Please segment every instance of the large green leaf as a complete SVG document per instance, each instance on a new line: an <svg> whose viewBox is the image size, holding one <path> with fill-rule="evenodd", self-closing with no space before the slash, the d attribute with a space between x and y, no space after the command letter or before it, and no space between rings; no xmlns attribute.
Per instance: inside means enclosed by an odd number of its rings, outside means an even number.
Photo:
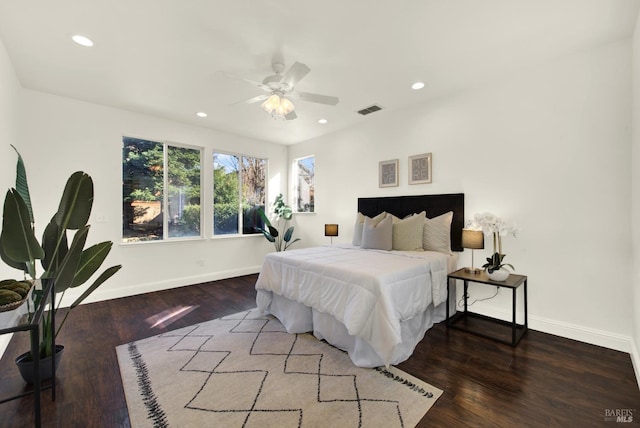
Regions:
<svg viewBox="0 0 640 428"><path fill-rule="evenodd" d="M110 251L113 243L110 240L93 245L82 252L81 256L73 282L71 285L72 288L83 284L98 270L106 258Z"/></svg>
<svg viewBox="0 0 640 428"><path fill-rule="evenodd" d="M285 242L289 242L291 239L294 231L294 227L292 226L291 226L286 231L283 237L283 239Z"/></svg>
<svg viewBox="0 0 640 428"><path fill-rule="evenodd" d="M57 268L55 274L55 285L56 293L64 291L70 287L73 282L81 257L87 237L89 229L89 225L83 227L76 232L66 255Z"/></svg>
<svg viewBox="0 0 640 428"><path fill-rule="evenodd" d="M42 265L45 270L51 272L55 272L61 262L65 257L68 251L68 243L66 233L56 222L54 215L45 229L42 239L42 245L45 255L42 261Z"/></svg>
<svg viewBox="0 0 640 428"><path fill-rule="evenodd" d="M34 217L32 207L27 179L26 170L23 159L17 149L12 145L11 146L16 152L18 156L17 164L16 169L16 189L23 199L28 210L29 214L30 221L33 225L34 221Z"/></svg>
<svg viewBox="0 0 640 428"><path fill-rule="evenodd" d="M17 262L10 259L6 254L3 249L2 245L0 245L0 259L9 266L15 269L22 270L25 274L29 273L29 271L25 262ZM0 233L0 243L3 239Z"/></svg>
<svg viewBox="0 0 640 428"><path fill-rule="evenodd" d="M111 267L106 270L94 281L92 285L85 290L79 298L74 301L70 307L70 310L77 306L97 288L103 283L116 273L123 265L117 265Z"/></svg>
<svg viewBox="0 0 640 428"><path fill-rule="evenodd" d="M76 230L81 228L87 224L91 212L94 194L93 189L93 182L90 176L81 171L78 171L71 175L66 184L62 198L61 198L59 207L55 216L57 224L63 229L69 229Z"/></svg>
<svg viewBox="0 0 640 428"><path fill-rule="evenodd" d="M268 229L271 236L272 235L274 237L278 237L279 235L279 230L274 227L270 225L268 225Z"/></svg>
<svg viewBox="0 0 640 428"><path fill-rule="evenodd" d="M263 222L267 227L271 226L271 223L267 216L262 208L258 208L258 212Z"/></svg>
<svg viewBox="0 0 640 428"><path fill-rule="evenodd" d="M24 201L16 189L9 189L6 195L3 210L2 232L0 235L0 244L6 257L16 262L21 262L26 263L30 276L35 277L33 261L44 257L44 252L37 240L34 234L29 217L28 209Z"/></svg>

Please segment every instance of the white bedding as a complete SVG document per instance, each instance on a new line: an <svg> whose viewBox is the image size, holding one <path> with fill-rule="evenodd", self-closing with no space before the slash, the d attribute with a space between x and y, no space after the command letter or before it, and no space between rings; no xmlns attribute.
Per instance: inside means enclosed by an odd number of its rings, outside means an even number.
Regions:
<svg viewBox="0 0 640 428"><path fill-rule="evenodd" d="M402 342L401 323L412 319L430 307L437 306L446 301L447 293L446 281L451 257L441 253L428 251L420 252L368 250L345 244L346 245L318 247L268 254L258 278L255 289L267 291L299 303L325 314L329 314L344 325L349 334L364 339L380 357L385 366L392 362L394 349ZM257 304L259 309L268 312L271 293L259 293Z"/></svg>

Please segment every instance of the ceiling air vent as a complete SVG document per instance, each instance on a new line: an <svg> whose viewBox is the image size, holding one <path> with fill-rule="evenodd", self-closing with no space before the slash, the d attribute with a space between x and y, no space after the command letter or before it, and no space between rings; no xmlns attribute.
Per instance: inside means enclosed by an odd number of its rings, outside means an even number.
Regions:
<svg viewBox="0 0 640 428"><path fill-rule="evenodd" d="M378 111L382 109L380 106L376 105L372 105L368 107L357 111L357 113L364 116Z"/></svg>

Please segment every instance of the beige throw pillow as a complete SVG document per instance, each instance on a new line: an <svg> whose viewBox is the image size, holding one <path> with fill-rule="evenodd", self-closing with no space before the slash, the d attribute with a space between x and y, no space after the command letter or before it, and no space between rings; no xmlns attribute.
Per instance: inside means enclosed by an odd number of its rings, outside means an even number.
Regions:
<svg viewBox="0 0 640 428"><path fill-rule="evenodd" d="M393 250L416 251L423 251L423 235L424 225L426 218L426 212L422 211L421 213L412 215L403 219L399 219L394 216L393 229L392 246Z"/></svg>

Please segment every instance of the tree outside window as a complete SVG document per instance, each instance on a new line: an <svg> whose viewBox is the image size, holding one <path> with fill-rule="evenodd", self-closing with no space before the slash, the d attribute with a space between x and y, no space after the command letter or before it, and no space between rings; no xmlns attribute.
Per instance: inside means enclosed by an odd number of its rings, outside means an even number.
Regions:
<svg viewBox="0 0 640 428"><path fill-rule="evenodd" d="M214 235L245 234L251 234L260 233L261 221L257 208L264 208L265 204L266 182L266 170L267 160L234 154L222 153L214 153L213 161L214 171L213 183L214 189L214 214L213 218L214 228Z"/></svg>
<svg viewBox="0 0 640 428"><path fill-rule="evenodd" d="M155 241L171 238L196 237L201 236L201 216L200 211L201 189L201 149L186 148L132 137L123 137L123 242Z"/></svg>

